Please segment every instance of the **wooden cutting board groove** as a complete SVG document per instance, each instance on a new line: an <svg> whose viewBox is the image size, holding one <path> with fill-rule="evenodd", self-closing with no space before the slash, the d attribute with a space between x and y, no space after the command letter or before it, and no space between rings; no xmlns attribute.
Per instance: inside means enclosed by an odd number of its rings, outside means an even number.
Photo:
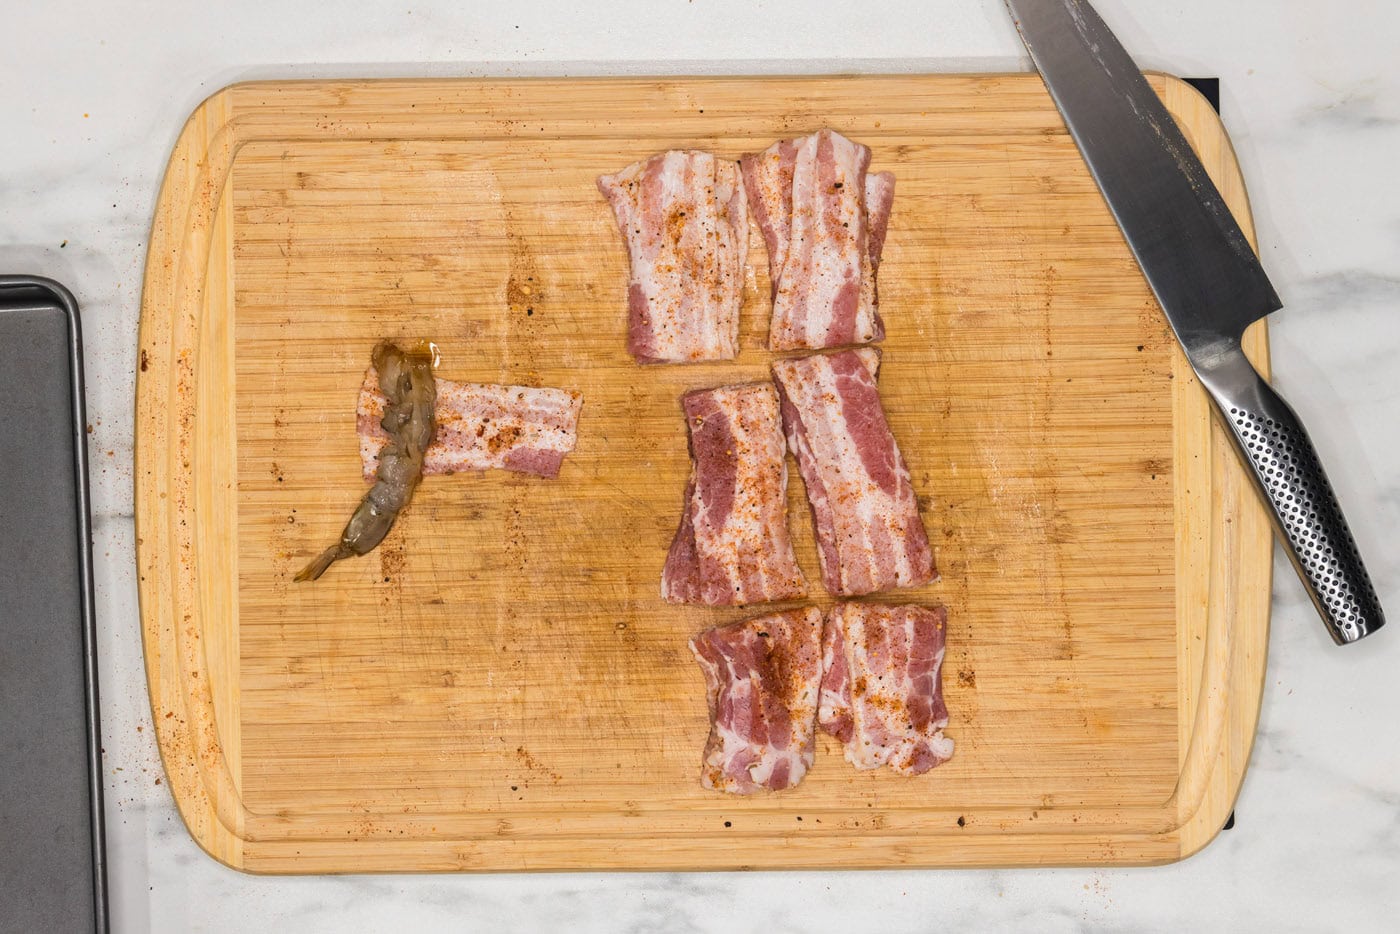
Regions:
<svg viewBox="0 0 1400 934"><path fill-rule="evenodd" d="M194 112L171 157L152 232L141 320L138 389L137 512L142 621L153 712L172 792L195 840L223 863L256 872L646 868L965 866L1165 862L1196 851L1220 828L1239 788L1257 721L1268 629L1271 541L1266 520L1038 77L907 76L253 83L221 90ZM945 682L956 758L920 779L854 772L824 737L814 770L797 790L744 800L701 789L698 760L707 728L702 679L685 646L694 631L757 611L664 606L658 574L677 521L688 464L678 397L685 389L764 377L768 282L761 239L754 230L739 359L731 364L637 368L624 352L626 255L593 178L665 147L701 147L732 157L827 124L872 146L873 167L899 176L880 282L887 327L881 390L924 510L943 580L890 598L950 606ZM316 585L291 585L290 574L334 539L361 494L354 396L372 345L381 338L436 340L446 378L565 387L585 393L578 448L555 482L500 473L431 478L378 552L336 566ZM1217 116L1187 84L1151 78L1252 236L1240 172ZM800 480L792 470L790 513L798 555L811 582L819 580ZM1267 361L1262 326L1247 341L1256 362Z"/></svg>

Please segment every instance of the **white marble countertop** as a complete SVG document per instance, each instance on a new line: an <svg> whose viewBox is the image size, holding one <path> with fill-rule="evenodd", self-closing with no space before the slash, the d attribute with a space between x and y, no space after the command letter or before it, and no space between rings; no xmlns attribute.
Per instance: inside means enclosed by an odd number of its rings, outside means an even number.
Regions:
<svg viewBox="0 0 1400 934"><path fill-rule="evenodd" d="M131 458L136 332L146 238L161 173L184 118L203 97L231 81L269 77L629 73L1026 70L1029 66L1000 0L799 4L772 0L629 0L612 4L414 0L202 4L130 0L111 4L28 3L11 6L0 85L0 270L53 276L73 288L83 308L95 497L103 724L114 928L117 932L431 930L711 931L1180 929L1263 930L1393 930L1400 905L1400 736L1390 715L1400 709L1400 632L1386 632L1346 651L1332 648L1289 567L1278 557L1268 675L1258 740L1232 829L1185 863L1156 869L742 874L602 874L268 878L229 871L201 853L185 832L164 785L149 718L135 596ZM1098 8L1143 67L1222 79L1223 112L1250 188L1264 258L1287 307L1271 319L1277 383L1300 411L1323 452L1385 602L1400 615L1400 352L1400 107L1400 7L1363 0L1176 0L1162 4L1099 0Z"/></svg>

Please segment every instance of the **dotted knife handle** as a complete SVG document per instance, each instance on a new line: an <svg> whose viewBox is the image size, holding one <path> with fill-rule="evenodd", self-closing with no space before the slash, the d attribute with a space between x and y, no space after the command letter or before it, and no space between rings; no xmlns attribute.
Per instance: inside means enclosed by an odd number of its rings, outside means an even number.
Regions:
<svg viewBox="0 0 1400 934"><path fill-rule="evenodd" d="M1307 433L1292 408L1261 378L1236 344L1197 372L1214 397L1272 512L1275 525L1287 547L1291 559L1334 641L1340 645L1357 641L1384 626L1384 615L1373 585L1335 495Z"/></svg>

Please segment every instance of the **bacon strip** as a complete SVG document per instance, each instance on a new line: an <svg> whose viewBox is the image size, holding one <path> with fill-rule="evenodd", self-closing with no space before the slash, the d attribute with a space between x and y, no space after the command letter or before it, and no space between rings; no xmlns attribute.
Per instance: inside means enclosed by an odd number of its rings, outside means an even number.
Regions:
<svg viewBox="0 0 1400 934"><path fill-rule="evenodd" d="M581 393L556 389L464 383L438 378L435 411L436 429L434 440L425 453L424 475L497 468L548 478L556 478L566 455L573 451L577 440L577 423L583 400ZM386 400L379 390L377 371L372 367L367 372L357 401L357 425L364 478L374 479L380 451L389 440L380 424Z"/></svg>
<svg viewBox="0 0 1400 934"><path fill-rule="evenodd" d="M893 196L894 177L888 173L869 175L870 150L826 128L808 137L780 141L763 152L742 157L740 162L752 209L767 244L774 305L768 345L774 350L817 349L877 341L884 337L875 280Z"/></svg>
<svg viewBox="0 0 1400 934"><path fill-rule="evenodd" d="M772 296L776 295L786 257L791 224L793 175L798 146L803 142L799 139L778 141L761 153L741 156L740 165L751 211L764 237L768 255Z"/></svg>
<svg viewBox="0 0 1400 934"><path fill-rule="evenodd" d="M769 602L802 597L807 585L795 560L786 517L787 474L778 395L771 383L760 383L691 391L681 399L689 431L692 473L686 489L683 515L662 572L662 596L667 602L727 605Z"/></svg>
<svg viewBox="0 0 1400 934"><path fill-rule="evenodd" d="M792 787L799 783L813 763L819 688L822 676L821 643L823 621L820 609L809 608L768 615L708 630L694 637L689 644L704 673L712 727L705 747L701 777L703 787L739 794Z"/></svg>
<svg viewBox="0 0 1400 934"><path fill-rule="evenodd" d="M776 360L771 367L782 401L784 428L805 484L814 521L823 583L832 595L856 595L924 584L935 576L933 556L919 512L907 467L887 422L874 380L879 352L869 348L831 354Z"/></svg>
<svg viewBox="0 0 1400 934"><path fill-rule="evenodd" d="M769 272L772 294L776 296L786 256L790 233L793 172L799 139L780 141L761 153L741 156L740 165L751 210L764 238L769 260ZM882 255L895 189L894 173L867 173L865 189L865 206L869 224L868 245L872 270L877 272Z"/></svg>
<svg viewBox="0 0 1400 934"><path fill-rule="evenodd" d="M946 609L845 603L834 606L827 617L823 640L823 676L818 720L822 729L843 743L847 760L859 769L874 769L886 764L900 774L918 775L947 761L953 753L953 741L941 733L948 724L948 712L942 695L941 670L945 651Z"/></svg>
<svg viewBox="0 0 1400 934"><path fill-rule="evenodd" d="M630 256L628 351L641 363L676 362L731 359L737 355L739 316L748 243L747 207L742 178L736 164L701 151L667 151L596 180L600 191L609 200Z"/></svg>
<svg viewBox="0 0 1400 934"><path fill-rule="evenodd" d="M869 222L868 245L872 270L876 273L881 262L895 190L895 177L892 172L871 173L867 177L865 200Z"/></svg>

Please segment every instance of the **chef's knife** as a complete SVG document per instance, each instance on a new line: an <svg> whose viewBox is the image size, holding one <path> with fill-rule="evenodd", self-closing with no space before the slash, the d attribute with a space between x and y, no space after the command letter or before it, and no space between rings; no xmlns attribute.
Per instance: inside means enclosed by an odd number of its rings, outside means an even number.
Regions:
<svg viewBox="0 0 1400 934"><path fill-rule="evenodd" d="M1208 390L1267 503L1291 559L1336 644L1355 642L1385 625L1378 598L1327 477L1298 417L1258 374L1243 354L1240 340L1247 326L1282 305L1251 247L1198 158L1128 54L1089 4L1083 0L1005 0L1032 58L1202 384Z"/></svg>

